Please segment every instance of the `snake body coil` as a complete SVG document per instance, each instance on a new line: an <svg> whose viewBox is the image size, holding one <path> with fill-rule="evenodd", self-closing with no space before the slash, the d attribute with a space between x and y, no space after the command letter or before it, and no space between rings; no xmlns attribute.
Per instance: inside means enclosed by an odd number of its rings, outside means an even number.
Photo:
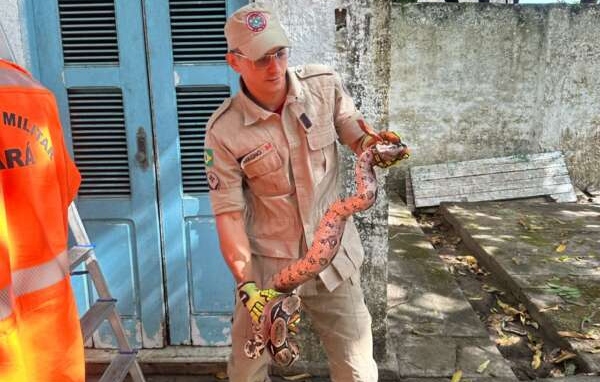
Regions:
<svg viewBox="0 0 600 382"><path fill-rule="evenodd" d="M401 143L396 144L384 145L377 144L372 146L360 155L355 168L355 178L357 186L357 192L349 197L336 200L325 212L316 230L312 244L305 256L294 263L281 270L273 279L274 290L289 292L320 273L332 260L339 249L347 218L353 214L370 208L376 200L377 194L377 182L374 168L376 155L382 156L403 158L407 153L407 147Z"/></svg>
<svg viewBox="0 0 600 382"><path fill-rule="evenodd" d="M354 195L336 200L326 211L320 221L315 233L311 247L303 258L281 270L274 278L274 289L285 292L289 292L310 279L314 279L331 261L339 249L346 221L352 214L365 210L372 206L376 200L377 192L377 182L373 167L373 150L367 150L360 156L355 169L355 177L357 185L357 191Z"/></svg>
<svg viewBox="0 0 600 382"><path fill-rule="evenodd" d="M300 310L300 298L290 292L317 275L328 266L339 249L346 221L353 214L365 210L372 206L376 200L377 194L377 182L374 169L376 155L391 158L404 158L407 154L407 147L401 143L396 144L379 144L371 146L360 155L355 168L355 178L357 185L357 192L349 197L338 199L326 210L317 227L312 244L305 256L280 271L273 279L274 289L285 293L275 298L265 307L262 319L255 333L255 337L247 341L245 349L247 357L256 358L261 355L266 347L274 361L282 366L289 366L298 358L299 352L296 342L288 336L287 326L294 313L289 309Z"/></svg>

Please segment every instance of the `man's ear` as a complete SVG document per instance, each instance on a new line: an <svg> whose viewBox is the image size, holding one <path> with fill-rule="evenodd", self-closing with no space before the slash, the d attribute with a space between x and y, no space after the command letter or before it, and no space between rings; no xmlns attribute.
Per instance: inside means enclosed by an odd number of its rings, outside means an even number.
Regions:
<svg viewBox="0 0 600 382"><path fill-rule="evenodd" d="M225 57L227 62L232 69L238 73L240 73L240 65L238 57L235 54L228 52Z"/></svg>

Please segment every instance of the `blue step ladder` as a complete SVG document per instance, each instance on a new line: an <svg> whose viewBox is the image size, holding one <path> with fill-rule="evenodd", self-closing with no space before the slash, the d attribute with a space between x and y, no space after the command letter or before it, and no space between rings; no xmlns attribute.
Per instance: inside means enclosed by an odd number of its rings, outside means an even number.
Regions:
<svg viewBox="0 0 600 382"><path fill-rule="evenodd" d="M74 202L69 207L69 226L77 244L69 249L70 273L74 276L82 274L89 274L99 298L80 319L84 342L88 341L103 322L108 320L118 344L118 352L104 372L99 382L119 382L124 380L129 373L133 382L145 382L145 378L137 360L137 350L132 348L128 342L124 328L116 307L116 300L111 295L96 258L94 247L90 241ZM82 262L85 266L86 270L82 272L75 270Z"/></svg>

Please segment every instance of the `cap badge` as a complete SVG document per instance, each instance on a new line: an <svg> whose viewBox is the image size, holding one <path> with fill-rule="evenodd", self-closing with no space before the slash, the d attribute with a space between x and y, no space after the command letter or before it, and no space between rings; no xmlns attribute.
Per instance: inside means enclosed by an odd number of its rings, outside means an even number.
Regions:
<svg viewBox="0 0 600 382"><path fill-rule="evenodd" d="M265 29L267 25L267 21L265 15L261 12L250 12L246 17L246 24L249 29L254 32L259 32Z"/></svg>

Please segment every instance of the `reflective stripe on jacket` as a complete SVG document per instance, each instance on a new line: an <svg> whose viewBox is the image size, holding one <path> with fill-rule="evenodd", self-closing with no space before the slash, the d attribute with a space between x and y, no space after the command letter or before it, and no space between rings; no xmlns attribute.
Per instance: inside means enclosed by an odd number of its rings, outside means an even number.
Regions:
<svg viewBox="0 0 600 382"><path fill-rule="evenodd" d="M11 315L13 311L12 309L11 292L10 287L5 287L4 289L0 289L0 320L4 320Z"/></svg>

